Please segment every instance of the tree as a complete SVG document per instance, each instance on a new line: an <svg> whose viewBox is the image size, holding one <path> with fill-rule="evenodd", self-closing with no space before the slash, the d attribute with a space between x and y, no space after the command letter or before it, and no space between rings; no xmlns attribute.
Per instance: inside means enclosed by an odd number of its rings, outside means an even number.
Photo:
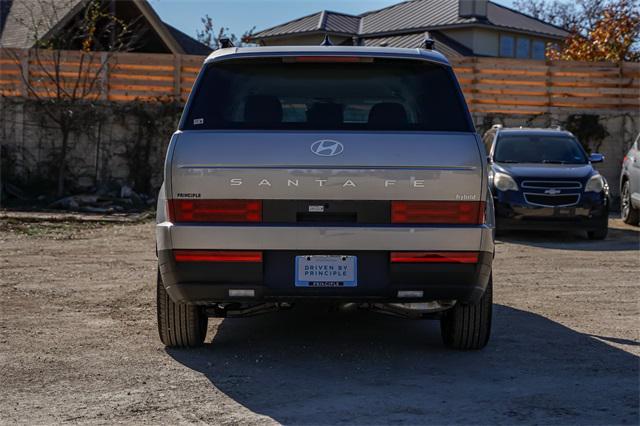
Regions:
<svg viewBox="0 0 640 426"><path fill-rule="evenodd" d="M19 22L32 37L33 48L27 51L15 50L6 51L19 67L22 83L29 96L35 99L48 119L59 129L59 138L53 143L53 163L56 174L56 192L58 196L64 195L68 164L68 157L72 147L71 133L82 128L84 122L78 118L91 112L92 103L99 99L106 89L103 85L103 74L113 59L114 52L130 50L137 42L140 33L134 30L135 22L124 22L109 11L109 5L98 0L89 0L81 11L65 23L64 18L77 2L70 0L38 0L21 5L26 8L24 16Z"/></svg>
<svg viewBox="0 0 640 426"><path fill-rule="evenodd" d="M547 56L552 59L600 61L636 61L640 59L640 47L638 42L640 34L640 14L637 0L576 0L572 2L556 0L551 1L537 0L518 0L513 4L516 8L537 18L564 28L571 34L559 45L550 47L547 52Z"/></svg>
<svg viewBox="0 0 640 426"><path fill-rule="evenodd" d="M576 31L585 34L593 27L608 5L616 0L577 0L573 1L561 0L517 0L513 3L515 8L536 18L541 20L563 28L571 32Z"/></svg>
<svg viewBox="0 0 640 426"><path fill-rule="evenodd" d="M615 62L624 61L640 61L640 51L636 45L640 29L640 13L632 7L628 1L621 1L616 4L612 4L604 10L601 17L588 32L586 36L576 32L572 33L564 42L562 46L549 48L548 55L551 59L572 60L603 61Z"/></svg>
<svg viewBox="0 0 640 426"><path fill-rule="evenodd" d="M234 45L239 46L250 44L250 39L255 30L255 26L249 30L244 32L239 40L235 34L228 34L230 28L221 27L216 31L212 18L207 13L201 20L204 29L195 31L197 40L214 50L220 48L220 39L227 38L232 41Z"/></svg>

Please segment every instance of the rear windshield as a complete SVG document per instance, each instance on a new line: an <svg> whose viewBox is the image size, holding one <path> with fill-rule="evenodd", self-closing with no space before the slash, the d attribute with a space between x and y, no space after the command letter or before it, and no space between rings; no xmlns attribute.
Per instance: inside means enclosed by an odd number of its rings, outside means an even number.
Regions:
<svg viewBox="0 0 640 426"><path fill-rule="evenodd" d="M584 151L578 141L571 137L553 136L511 135L500 135L497 140L493 158L495 162L512 163L539 163L562 164L585 164L589 161Z"/></svg>
<svg viewBox="0 0 640 426"><path fill-rule="evenodd" d="M464 103L453 79L453 73L446 67L419 60L401 60L371 59L367 62L345 63L324 62L318 63L290 62L287 58L269 59L232 60L209 65L198 87L183 125L184 129L200 130L217 129L376 130L453 131L472 132Z"/></svg>

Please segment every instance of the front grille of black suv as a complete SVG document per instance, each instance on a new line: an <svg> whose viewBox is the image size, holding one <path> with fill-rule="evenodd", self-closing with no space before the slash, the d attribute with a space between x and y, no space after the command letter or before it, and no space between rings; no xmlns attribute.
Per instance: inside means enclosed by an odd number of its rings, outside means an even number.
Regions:
<svg viewBox="0 0 640 426"><path fill-rule="evenodd" d="M543 189L557 188L558 189L578 189L582 188L582 184L578 181L542 181L526 180L521 183L522 188Z"/></svg>
<svg viewBox="0 0 640 426"><path fill-rule="evenodd" d="M578 203L580 199L580 194L571 194L553 195L541 194L525 193L524 196L528 204L540 206L551 207L561 207L574 205Z"/></svg>

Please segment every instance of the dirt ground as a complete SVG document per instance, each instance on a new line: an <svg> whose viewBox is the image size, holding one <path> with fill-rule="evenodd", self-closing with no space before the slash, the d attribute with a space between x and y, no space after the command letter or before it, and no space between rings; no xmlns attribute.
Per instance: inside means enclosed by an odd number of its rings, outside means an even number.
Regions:
<svg viewBox="0 0 640 426"><path fill-rule="evenodd" d="M404 320L366 312L341 313L303 308L246 319L211 320L206 347L196 350L165 350L157 337L154 292L155 267L153 223L32 223L6 218L0 221L0 423L48 424L68 422L72 423L363 424L490 424L638 424L639 384L640 255L638 230L612 219L610 234L605 242L593 242L571 234L518 233L505 236L498 244L494 273L495 310L493 335L488 348L479 352L455 352L442 348L437 322Z"/></svg>

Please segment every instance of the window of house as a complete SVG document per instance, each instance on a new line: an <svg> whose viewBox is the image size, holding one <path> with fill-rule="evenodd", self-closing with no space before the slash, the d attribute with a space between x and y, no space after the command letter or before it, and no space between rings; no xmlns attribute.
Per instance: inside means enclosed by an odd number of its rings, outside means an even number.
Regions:
<svg viewBox="0 0 640 426"><path fill-rule="evenodd" d="M505 57L514 57L514 36L502 35L500 37L500 56Z"/></svg>
<svg viewBox="0 0 640 426"><path fill-rule="evenodd" d="M538 40L534 40L532 43L532 53L531 57L534 59L544 60L545 58L545 54L546 46L544 41Z"/></svg>
<svg viewBox="0 0 640 426"><path fill-rule="evenodd" d="M516 49L516 57L519 58L529 58L530 56L530 40L527 38L523 37L519 37L517 38Z"/></svg>

